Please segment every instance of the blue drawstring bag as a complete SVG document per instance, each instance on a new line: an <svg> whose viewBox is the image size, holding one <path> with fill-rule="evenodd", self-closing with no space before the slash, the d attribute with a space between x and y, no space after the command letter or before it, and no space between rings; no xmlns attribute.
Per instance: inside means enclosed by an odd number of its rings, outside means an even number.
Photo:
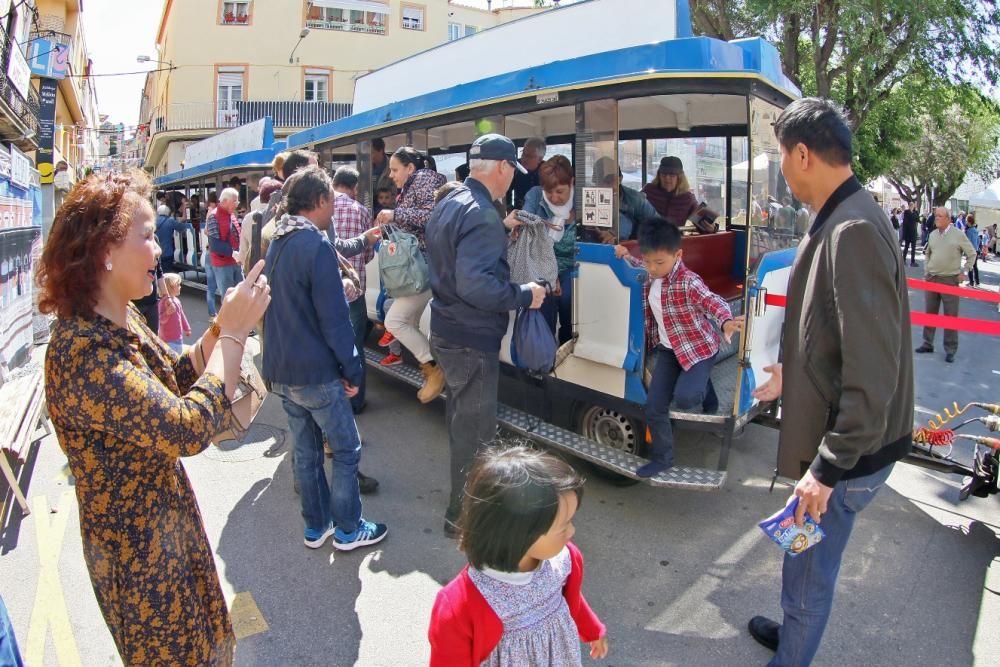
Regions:
<svg viewBox="0 0 1000 667"><path fill-rule="evenodd" d="M549 373L554 367L558 345L557 341L540 309L520 309L516 317L511 340L511 358L515 366L537 373Z"/></svg>

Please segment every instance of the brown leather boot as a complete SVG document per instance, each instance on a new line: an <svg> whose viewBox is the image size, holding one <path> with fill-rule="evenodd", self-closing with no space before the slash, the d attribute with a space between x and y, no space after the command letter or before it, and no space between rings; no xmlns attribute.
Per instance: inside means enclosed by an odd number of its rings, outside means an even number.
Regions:
<svg viewBox="0 0 1000 667"><path fill-rule="evenodd" d="M423 403L427 403L438 397L442 392L445 385L445 378L442 369L437 365L431 362L421 364L421 370L425 378L425 382L417 394L419 400Z"/></svg>

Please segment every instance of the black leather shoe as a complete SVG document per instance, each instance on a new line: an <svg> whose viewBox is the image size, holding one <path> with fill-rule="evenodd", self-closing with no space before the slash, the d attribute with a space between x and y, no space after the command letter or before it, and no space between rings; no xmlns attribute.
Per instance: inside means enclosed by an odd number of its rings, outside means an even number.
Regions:
<svg viewBox="0 0 1000 667"><path fill-rule="evenodd" d="M773 651L777 650L779 643L779 635L780 625L768 618L761 616L755 616L748 622L748 630L752 637L759 643L765 647Z"/></svg>
<svg viewBox="0 0 1000 667"><path fill-rule="evenodd" d="M929 353L934 353L934 347L924 343L920 347L916 348L915 352L920 354Z"/></svg>
<svg viewBox="0 0 1000 667"><path fill-rule="evenodd" d="M363 495L367 495L375 493L379 487L379 483L376 479L365 475L358 471L357 475L360 493Z"/></svg>
<svg viewBox="0 0 1000 667"><path fill-rule="evenodd" d="M953 353L947 353L945 359L946 363L953 363L955 359L955 354Z"/></svg>

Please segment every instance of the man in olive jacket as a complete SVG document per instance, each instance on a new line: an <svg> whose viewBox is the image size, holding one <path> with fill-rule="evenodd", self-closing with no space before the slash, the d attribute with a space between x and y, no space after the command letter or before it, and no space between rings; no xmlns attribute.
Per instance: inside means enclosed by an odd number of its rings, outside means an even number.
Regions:
<svg viewBox="0 0 1000 667"><path fill-rule="evenodd" d="M826 538L802 554L784 558L781 601L784 614L782 625L758 615L748 625L753 638L777 652L771 666L808 665L818 649L830 613L840 562L856 517L886 481L895 462L907 454L912 444L914 390L906 275L898 241L886 216L850 170L852 135L839 109L827 100L806 97L790 104L774 124L782 155L782 172L793 194L818 213L800 246L789 279L781 364L768 368L773 377L755 391L755 397L765 401L782 397L782 421L779 441L778 474L798 480L794 493L799 499L796 522L800 524L806 511L824 528Z"/></svg>

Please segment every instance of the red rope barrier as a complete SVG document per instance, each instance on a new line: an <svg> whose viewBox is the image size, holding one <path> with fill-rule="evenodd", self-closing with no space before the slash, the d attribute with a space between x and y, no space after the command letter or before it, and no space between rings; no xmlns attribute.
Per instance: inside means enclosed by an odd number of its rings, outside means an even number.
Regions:
<svg viewBox="0 0 1000 667"><path fill-rule="evenodd" d="M978 290L916 279L910 278L907 282L909 287L925 291L929 291L952 295L995 303L1000 303L1000 294L989 291Z"/></svg>

